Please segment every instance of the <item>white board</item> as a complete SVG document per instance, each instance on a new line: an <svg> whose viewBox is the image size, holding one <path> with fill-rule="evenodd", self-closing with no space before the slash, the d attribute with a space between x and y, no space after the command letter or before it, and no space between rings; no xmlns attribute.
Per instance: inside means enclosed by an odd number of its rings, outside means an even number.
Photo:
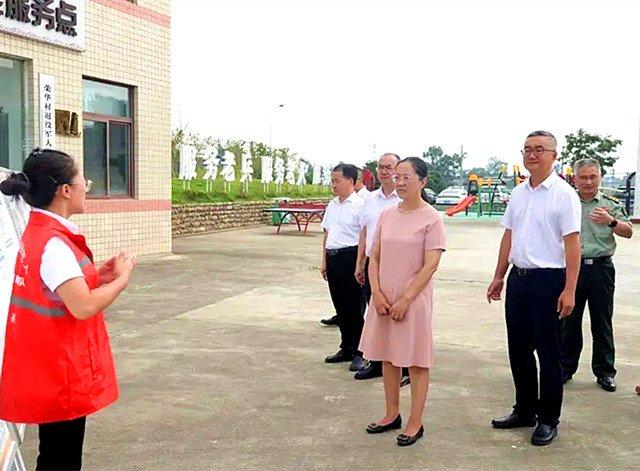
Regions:
<svg viewBox="0 0 640 471"><path fill-rule="evenodd" d="M29 216L30 208L21 198L7 197L0 192L0 371L1 371L6 325L14 275L14 267L20 243L20 238ZM24 469L24 464L18 448L18 443L24 435L24 425L16 426L0 420L0 469ZM8 177L11 171L0 167L0 182ZM13 429L15 433L9 433Z"/></svg>

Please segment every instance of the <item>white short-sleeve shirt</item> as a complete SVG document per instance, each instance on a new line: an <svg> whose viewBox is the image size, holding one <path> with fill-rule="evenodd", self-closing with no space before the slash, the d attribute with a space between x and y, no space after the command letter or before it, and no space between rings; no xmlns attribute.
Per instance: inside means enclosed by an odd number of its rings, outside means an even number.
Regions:
<svg viewBox="0 0 640 471"><path fill-rule="evenodd" d="M504 227L512 231L512 242L509 261L520 268L564 268L566 264L563 236L573 233L579 233L581 226L581 205L576 192L571 186L553 172L549 177L535 188L531 187L529 180L519 185L513 190L505 213L501 222Z"/></svg>
<svg viewBox="0 0 640 471"><path fill-rule="evenodd" d="M329 202L322 221L322 226L327 232L326 249L337 249L356 246L358 245L361 226L360 225L360 212L365 200L354 191L349 197L341 202L338 196Z"/></svg>
<svg viewBox="0 0 640 471"><path fill-rule="evenodd" d="M40 271L40 276L44 284L52 293L62 284L70 279L82 277L84 276L81 268L72 250L63 240L58 237L54 237L49 240L45 246L41 260ZM54 213L41 209L33 208L32 211L41 213L53 218L62 224L74 234L79 234L79 227L72 222Z"/></svg>
<svg viewBox="0 0 640 471"><path fill-rule="evenodd" d="M358 196L362 197L363 199L367 199L371 194L372 192L369 191L366 186L364 186L359 190L357 192Z"/></svg>
<svg viewBox="0 0 640 471"><path fill-rule="evenodd" d="M367 257L370 257L376 228L380 215L385 208L397 205L401 200L395 190L387 197L381 187L371 193L365 201L361 211L360 222L361 227L366 230L366 242L365 253Z"/></svg>

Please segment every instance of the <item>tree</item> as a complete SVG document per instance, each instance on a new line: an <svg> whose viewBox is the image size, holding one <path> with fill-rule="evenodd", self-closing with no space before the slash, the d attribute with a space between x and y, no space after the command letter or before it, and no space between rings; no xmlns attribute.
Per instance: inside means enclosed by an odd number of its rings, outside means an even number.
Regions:
<svg viewBox="0 0 640 471"><path fill-rule="evenodd" d="M613 167L619 156L615 154L617 147L623 143L618 139L612 139L610 135L603 137L597 134L590 134L580 128L576 134L569 134L565 136L566 143L561 153L561 163L566 164L573 165L577 160L585 158L592 158L598 160L602 168L602 174L606 173L606 169Z"/></svg>
<svg viewBox="0 0 640 471"><path fill-rule="evenodd" d="M377 160L372 160L365 163L364 168L369 170L375 175L377 174L377 170L378 162Z"/></svg>
<svg viewBox="0 0 640 471"><path fill-rule="evenodd" d="M497 177L500 173L500 171L503 166L508 167L508 162L500 160L495 156L490 158L485 168L486 175L491 176Z"/></svg>
<svg viewBox="0 0 640 471"><path fill-rule="evenodd" d="M429 187L435 191L439 192L460 180L463 158L459 154L449 155L444 153L441 147L437 146L430 146L426 152L423 152L423 156L430 168L430 175L431 175Z"/></svg>

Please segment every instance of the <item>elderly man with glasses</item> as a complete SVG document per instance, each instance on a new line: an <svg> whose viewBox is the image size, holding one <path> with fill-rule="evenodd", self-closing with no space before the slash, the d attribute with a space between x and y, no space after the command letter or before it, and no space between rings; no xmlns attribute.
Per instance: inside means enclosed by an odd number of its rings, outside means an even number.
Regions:
<svg viewBox="0 0 640 471"><path fill-rule="evenodd" d="M629 218L623 206L616 199L606 195L599 190L602 179L600 164L596 159L581 159L574 164L575 184L578 190L582 208L581 249L582 258L576 294L576 306L572 315L561 322L561 330L563 380L566 384L577 371L580 355L583 347L582 320L585 307L588 302L593 341L592 364L592 371L597 380L597 384L605 391L614 392L616 388L615 380L616 370L614 366L615 353L612 320L613 314L615 282L615 268L612 260L616 247L615 235L624 238L631 238L633 231Z"/></svg>

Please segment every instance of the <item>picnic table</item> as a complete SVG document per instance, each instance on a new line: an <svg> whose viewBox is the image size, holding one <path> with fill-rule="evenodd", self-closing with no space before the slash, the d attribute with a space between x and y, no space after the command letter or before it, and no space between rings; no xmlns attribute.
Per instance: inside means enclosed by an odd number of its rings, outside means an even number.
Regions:
<svg viewBox="0 0 640 471"><path fill-rule="evenodd" d="M291 216L297 225L298 231L302 231L304 236L307 234L309 223L314 221L321 222L324 216L326 208L326 204L292 204L284 203L278 207L265 209L262 211L278 214L279 218L276 234L279 234L283 224L287 223L287 216ZM304 231L302 228L302 224L304 224Z"/></svg>

